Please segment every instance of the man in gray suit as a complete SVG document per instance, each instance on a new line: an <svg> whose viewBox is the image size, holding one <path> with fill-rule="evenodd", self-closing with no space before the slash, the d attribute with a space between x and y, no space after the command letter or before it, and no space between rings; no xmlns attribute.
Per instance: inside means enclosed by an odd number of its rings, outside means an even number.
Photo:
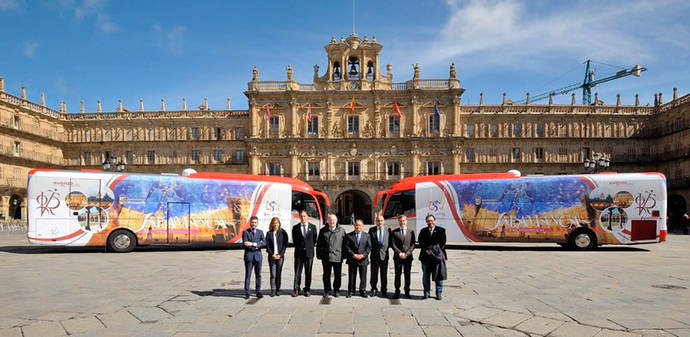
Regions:
<svg viewBox="0 0 690 337"><path fill-rule="evenodd" d="M370 264L371 274L370 278L371 292L371 296L376 296L387 297L387 272L389 257L389 251L390 229L384 225L384 217L379 214L376 218L376 226L370 228L369 233L372 245L372 249L370 255ZM380 273L381 286L379 294L377 287L378 278Z"/></svg>
<svg viewBox="0 0 690 337"><path fill-rule="evenodd" d="M328 219L328 225L321 228L318 235L317 242L316 255L322 262L323 270L324 298L327 298L332 289L334 297L338 297L341 285L341 276L343 256L343 250L344 240L346 235L345 230L337 226L338 218L333 214L329 214ZM331 289L331 270L334 276Z"/></svg>

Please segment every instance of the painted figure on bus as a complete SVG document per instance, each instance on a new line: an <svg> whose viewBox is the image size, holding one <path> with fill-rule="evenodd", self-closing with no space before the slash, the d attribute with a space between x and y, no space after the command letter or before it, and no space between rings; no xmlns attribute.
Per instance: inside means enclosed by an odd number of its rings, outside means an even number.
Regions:
<svg viewBox="0 0 690 337"><path fill-rule="evenodd" d="M428 299L430 295L430 279L435 280L436 290L436 300L442 300L443 281L447 278L445 260L447 260L447 255L445 250L446 238L445 228L436 226L436 219L432 214L428 214L425 219L428 226L421 229L419 235L420 254L419 259L422 265L423 276L422 277L424 292L423 298Z"/></svg>
<svg viewBox="0 0 690 337"><path fill-rule="evenodd" d="M285 259L284 257L288 241L289 241L288 234L282 227L278 217L273 217L270 222L269 226L269 230L266 236L266 244L267 258L269 262L270 277L271 297L276 296L280 296L281 278L283 264Z"/></svg>
<svg viewBox="0 0 690 337"><path fill-rule="evenodd" d="M261 248L265 247L265 240L263 231L257 228L258 222L258 217L252 216L250 219L250 228L249 228L243 232L242 237L244 248L245 278L245 299L248 299L250 295L250 290L251 274L253 269L255 275L255 289L257 298L262 298L261 289L261 267L262 263Z"/></svg>

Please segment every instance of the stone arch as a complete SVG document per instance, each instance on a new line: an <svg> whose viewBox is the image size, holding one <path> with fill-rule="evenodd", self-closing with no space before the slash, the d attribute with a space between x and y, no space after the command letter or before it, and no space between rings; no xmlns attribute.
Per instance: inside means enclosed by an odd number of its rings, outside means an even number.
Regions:
<svg viewBox="0 0 690 337"><path fill-rule="evenodd" d="M365 224L372 224L372 198L364 191L357 189L347 189L347 190L340 192L333 202L332 207L332 212L335 213L339 220L339 223L346 224L350 224L352 215L354 212L355 219L362 219Z"/></svg>

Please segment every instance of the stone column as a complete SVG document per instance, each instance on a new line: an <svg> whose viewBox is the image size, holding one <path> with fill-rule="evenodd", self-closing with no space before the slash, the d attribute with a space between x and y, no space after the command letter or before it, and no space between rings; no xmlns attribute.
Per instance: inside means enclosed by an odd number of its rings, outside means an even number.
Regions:
<svg viewBox="0 0 690 337"><path fill-rule="evenodd" d="M416 144L411 152L410 150L410 154L412 154L412 161L411 176L415 176L419 174L419 168L418 170L420 158L420 152Z"/></svg>
<svg viewBox="0 0 690 337"><path fill-rule="evenodd" d="M454 174L460 174L461 172L460 164L461 160L462 150L460 146L456 145L451 152L452 154L453 169L452 172Z"/></svg>
<svg viewBox="0 0 690 337"><path fill-rule="evenodd" d="M451 110L452 116L451 118L453 122L451 136L460 136L461 134L460 117L459 119L460 111L460 107L459 105L460 101L458 97L457 96L452 98L452 108Z"/></svg>
<svg viewBox="0 0 690 337"><path fill-rule="evenodd" d="M289 103L291 115L290 113L290 137L295 138L299 137L298 136L298 123L301 123L300 122L297 116L297 112L298 106L296 100L293 98L291 98Z"/></svg>
<svg viewBox="0 0 690 337"><path fill-rule="evenodd" d="M418 119L419 102L416 97L412 97L412 98L410 102L411 110L410 108L409 114L411 114L411 121L409 131L409 135L418 135L418 130L419 130L417 126L419 122Z"/></svg>
<svg viewBox="0 0 690 337"><path fill-rule="evenodd" d="M294 178L298 176L299 172L298 161L298 152L295 146L293 145L290 150L289 152L290 160L290 176Z"/></svg>
<svg viewBox="0 0 690 337"><path fill-rule="evenodd" d="M256 148L257 147L251 147L248 153L249 155L250 169L250 173L253 174L259 174L259 164L260 166L259 154Z"/></svg>

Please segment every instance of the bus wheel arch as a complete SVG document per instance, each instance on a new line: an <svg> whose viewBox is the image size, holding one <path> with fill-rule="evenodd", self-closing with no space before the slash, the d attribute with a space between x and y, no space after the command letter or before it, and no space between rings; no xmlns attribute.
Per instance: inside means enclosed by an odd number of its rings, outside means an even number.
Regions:
<svg viewBox="0 0 690 337"><path fill-rule="evenodd" d="M121 253L131 252L137 245L137 237L132 231L128 229L121 228L115 230L110 233L107 239L107 249L114 252Z"/></svg>
<svg viewBox="0 0 690 337"><path fill-rule="evenodd" d="M598 246L598 242L596 233L587 227L579 227L571 232L568 237L568 244L569 248L576 250L593 250Z"/></svg>

